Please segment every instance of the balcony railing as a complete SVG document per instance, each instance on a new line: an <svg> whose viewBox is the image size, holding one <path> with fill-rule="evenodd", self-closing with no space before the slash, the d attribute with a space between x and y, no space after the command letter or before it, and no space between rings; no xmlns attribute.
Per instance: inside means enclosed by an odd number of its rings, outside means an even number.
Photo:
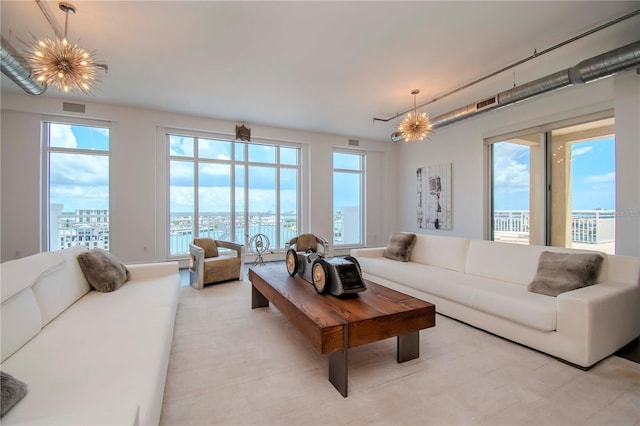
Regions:
<svg viewBox="0 0 640 426"><path fill-rule="evenodd" d="M577 243L598 244L615 242L615 211L609 210L572 210L571 228L572 241ZM494 235L499 236L515 238L527 238L530 230L530 218L529 211L517 210L496 210L493 215Z"/></svg>
<svg viewBox="0 0 640 426"><path fill-rule="evenodd" d="M258 213L249 215L248 232L248 239L257 234L265 234L270 242L270 250L283 249L286 242L298 234L297 218L295 213L280 215L280 221L276 222L276 215L272 213ZM233 228L231 224L231 216L219 214L201 214L199 220L199 237L210 237L210 238L243 243L247 242L244 216L237 216ZM193 239L193 215L176 213L171 215L170 236L170 249L171 255L181 255L189 253L189 244Z"/></svg>

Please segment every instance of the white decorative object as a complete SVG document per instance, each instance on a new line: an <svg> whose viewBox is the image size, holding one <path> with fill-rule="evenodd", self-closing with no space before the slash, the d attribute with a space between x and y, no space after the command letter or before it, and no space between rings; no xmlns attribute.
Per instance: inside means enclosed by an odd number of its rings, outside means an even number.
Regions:
<svg viewBox="0 0 640 426"><path fill-rule="evenodd" d="M270 241L268 237L264 234L256 234L250 239L249 246L251 252L257 255L255 260L251 266L264 265L264 261L261 255L270 250Z"/></svg>

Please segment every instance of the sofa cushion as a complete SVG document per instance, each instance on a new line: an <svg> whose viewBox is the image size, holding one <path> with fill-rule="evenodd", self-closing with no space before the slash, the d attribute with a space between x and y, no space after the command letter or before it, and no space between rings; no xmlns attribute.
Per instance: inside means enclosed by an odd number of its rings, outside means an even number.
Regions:
<svg viewBox="0 0 640 426"><path fill-rule="evenodd" d="M416 241L416 235L409 233L392 233L389 238L388 244L382 256L389 259L405 262L408 262L411 256L411 252Z"/></svg>
<svg viewBox="0 0 640 426"><path fill-rule="evenodd" d="M534 279L528 286L528 290L532 292L553 296L579 288L595 284L599 273L600 268L604 260L602 255L595 253L556 253L545 251L540 254L538 267Z"/></svg>
<svg viewBox="0 0 640 426"><path fill-rule="evenodd" d="M0 279L2 283L1 301L4 302L20 291L32 285L45 275L57 269L61 268L66 259L58 252L44 252L22 258L5 262L0 265Z"/></svg>
<svg viewBox="0 0 640 426"><path fill-rule="evenodd" d="M204 250L204 258L216 257L219 255L218 248L215 242L212 238L196 238L193 243Z"/></svg>
<svg viewBox="0 0 640 426"><path fill-rule="evenodd" d="M11 375L0 370L1 410L0 417L4 416L14 406L23 399L27 392L27 385L23 382L15 378Z"/></svg>
<svg viewBox="0 0 640 426"><path fill-rule="evenodd" d="M423 234L416 235L416 242L411 254L411 261L444 268L460 272L464 272L468 248L469 244L469 240L465 238Z"/></svg>
<svg viewBox="0 0 640 426"><path fill-rule="evenodd" d="M557 327L557 304L555 298L534 293L528 292L526 287L479 277L475 277L462 273L437 267L411 262L400 264L389 259L360 257L358 260L366 278L372 278L374 282L376 276L390 281L396 282L413 289L425 292L425 300L429 300L429 293L437 296L469 307L490 314L542 331L554 331Z"/></svg>
<svg viewBox="0 0 640 426"><path fill-rule="evenodd" d="M42 316L42 325L43 327L56 317L77 300L91 290L91 288L84 275L76 258L81 253L88 251L88 247L80 245L72 247L54 252L63 257L65 261L61 268L57 269L51 273L44 276L35 283L32 288L40 309Z"/></svg>
<svg viewBox="0 0 640 426"><path fill-rule="evenodd" d="M98 413L93 421L73 424L105 424L105 418L99 416L105 406L119 407L123 404L136 404L140 406L139 425L158 424L173 333L175 316L180 288L180 280L178 274L129 282L117 291L108 293L91 291L67 309L46 327L17 354L3 363L2 368L29 384L29 394L3 418L3 424L25 423L34 424L34 419L61 416L83 410L93 409Z"/></svg>
<svg viewBox="0 0 640 426"><path fill-rule="evenodd" d="M40 332L42 322L41 313L31 288L26 288L2 304L0 312L1 330L1 359L2 363Z"/></svg>
<svg viewBox="0 0 640 426"><path fill-rule="evenodd" d="M94 249L80 254L77 257L78 262L91 287L100 292L109 292L117 290L125 283L128 278L128 272L125 266L111 254L104 250L100 249Z"/></svg>
<svg viewBox="0 0 640 426"><path fill-rule="evenodd" d="M537 270L539 256L544 251L548 251L560 253L599 253L594 251L545 246L504 243L485 240L470 240L466 266L466 273L472 275L518 284L526 287L534 278ZM607 279L607 263L605 260L596 282L601 282Z"/></svg>

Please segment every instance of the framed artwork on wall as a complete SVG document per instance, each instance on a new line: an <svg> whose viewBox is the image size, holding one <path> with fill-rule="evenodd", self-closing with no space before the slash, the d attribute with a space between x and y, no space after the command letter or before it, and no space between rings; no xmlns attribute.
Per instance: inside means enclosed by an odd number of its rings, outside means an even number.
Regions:
<svg viewBox="0 0 640 426"><path fill-rule="evenodd" d="M416 172L417 188L417 227L420 229L431 229L448 230L452 229L451 179L451 163L443 163L441 164L418 168Z"/></svg>

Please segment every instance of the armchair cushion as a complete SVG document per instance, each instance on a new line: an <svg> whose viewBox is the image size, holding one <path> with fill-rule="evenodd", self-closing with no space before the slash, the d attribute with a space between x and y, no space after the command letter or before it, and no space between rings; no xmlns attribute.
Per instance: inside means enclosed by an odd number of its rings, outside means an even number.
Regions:
<svg viewBox="0 0 640 426"><path fill-rule="evenodd" d="M235 253L228 255L222 255L218 257L205 259L204 262L204 275L203 279L205 284L213 283L231 280L237 280L241 272L241 263L242 259L238 257L235 257Z"/></svg>
<svg viewBox="0 0 640 426"><path fill-rule="evenodd" d="M317 246L317 242L315 234L300 234L297 238L295 245L296 251L300 251L303 252L310 249L317 252L318 247Z"/></svg>
<svg viewBox="0 0 640 426"><path fill-rule="evenodd" d="M194 238L194 244L204 249L204 258L218 257L219 253L218 248L214 240L210 238Z"/></svg>

